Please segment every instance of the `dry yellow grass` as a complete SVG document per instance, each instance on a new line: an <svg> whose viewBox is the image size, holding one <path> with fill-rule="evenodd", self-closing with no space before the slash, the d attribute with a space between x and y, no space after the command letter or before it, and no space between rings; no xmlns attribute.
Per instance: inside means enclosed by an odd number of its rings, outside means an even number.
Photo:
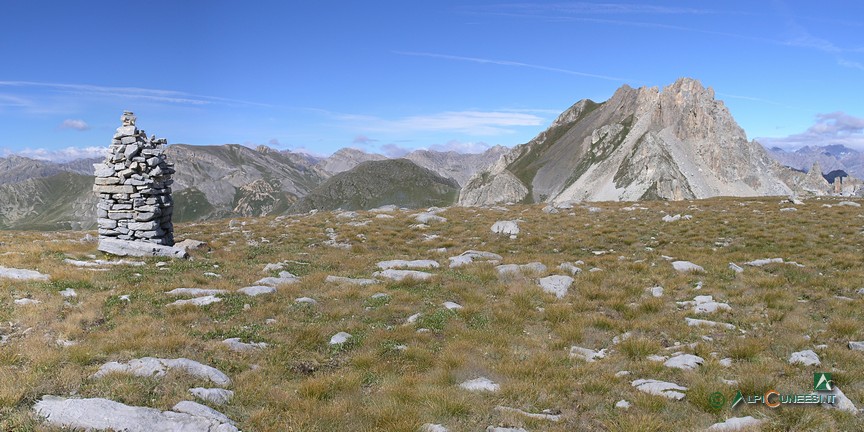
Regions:
<svg viewBox="0 0 864 432"><path fill-rule="evenodd" d="M864 407L864 353L848 350L847 341L864 339L862 311L864 219L860 208L821 206L836 200L810 200L795 213L779 213L778 198L639 203L645 210L624 210L628 203L593 203L600 213L581 207L545 215L539 206L510 206L508 210L452 208L442 213L449 221L416 230L409 211L384 220L362 211L358 220L371 220L366 226L349 226L333 213L178 225L176 236L207 241L213 251L196 251L188 262L151 258L142 267L118 266L99 272L66 264L64 258L85 259L96 252L94 242L79 242L85 233L0 232L0 265L50 273L51 282L0 281L0 333L9 339L0 349L0 430L48 430L30 409L45 394L111 398L124 403L167 409L188 397L188 388L207 384L174 371L160 379L116 375L97 380L89 378L103 363L141 357L190 358L218 368L231 376L235 398L219 408L245 431L416 431L422 423L441 423L453 431L474 431L497 425L549 431L592 430L627 431L701 430L728 417L751 415L767 420L762 430L863 430L860 417L820 407L711 407L709 394L759 393L772 388L809 393L814 371L833 372L835 381L856 405ZM541 291L532 277L499 278L490 264L479 263L449 270L447 258L470 249L499 253L507 265L540 261L555 275L561 262L585 262L568 294L562 300ZM369 278L379 260L430 258L443 265L429 282L408 281L359 286L325 283L326 275ZM233 292L262 277L265 264L281 262L302 281L280 287L276 293L252 298ZM163 292L180 287L228 289L221 302L203 307L165 308L174 299ZM668 380L690 388L682 402L637 392L629 383L638 378ZM694 372L671 369L645 358L677 351L701 355L706 363ZM733 308L700 317L675 303L708 294ZM457 384L483 375L502 385L498 393L470 393ZM805 265L772 264L735 274L727 265L776 256ZM788 365L790 353L815 348L824 363L819 368ZM549 408L563 415L557 423L494 410L498 404L536 413ZM230 336L270 345L261 351L234 353L220 343ZM519 218L521 233L513 240L489 232L493 221ZM571 346L610 350L605 358L589 364L568 354ZM705 273L677 274L663 255L698 263ZM738 330L686 326L685 316L732 323ZM326 247L327 228L334 228L339 241L353 244L349 250ZM343 330L355 336L340 348L328 346L329 337ZM661 222L662 212L694 215L692 221ZM27 297L42 301L39 305L15 306L12 300ZM451 313L440 305L449 300L465 308ZM58 292L72 287L79 296L64 300ZM652 298L649 287L664 286L664 296ZM296 304L295 298L314 297L318 305ZM633 405L625 411L613 405L623 398ZM631 337L614 346L611 339L629 332ZM422 313L416 324L405 324L408 315ZM721 366L719 358L733 358L732 367ZM56 340L71 340L78 344L63 348ZM384 299L371 299L379 291L389 295Z"/></svg>

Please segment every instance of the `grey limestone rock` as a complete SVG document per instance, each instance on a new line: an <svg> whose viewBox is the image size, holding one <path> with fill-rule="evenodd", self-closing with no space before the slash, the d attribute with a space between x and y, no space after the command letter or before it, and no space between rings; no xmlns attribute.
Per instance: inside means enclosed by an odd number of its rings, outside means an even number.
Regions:
<svg viewBox="0 0 864 432"><path fill-rule="evenodd" d="M167 359L148 357L134 359L125 363L115 362L110 362L103 365L93 376L93 378L99 378L112 373L123 373L137 376L150 377L150 376L161 377L170 369L178 369L198 378L208 379L215 384L221 386L227 386L231 381L229 377L217 369L203 364L196 361L184 358L172 359Z"/></svg>
<svg viewBox="0 0 864 432"><path fill-rule="evenodd" d="M103 398L73 399L47 395L34 405L33 412L45 418L50 425L61 427L90 430L103 430L107 429L130 432L180 431L197 432L235 432L239 430L232 425L230 419L212 409L191 409L192 405L181 403L174 407L175 411L162 411L153 408L130 406ZM178 405L180 409L193 412L177 412Z"/></svg>

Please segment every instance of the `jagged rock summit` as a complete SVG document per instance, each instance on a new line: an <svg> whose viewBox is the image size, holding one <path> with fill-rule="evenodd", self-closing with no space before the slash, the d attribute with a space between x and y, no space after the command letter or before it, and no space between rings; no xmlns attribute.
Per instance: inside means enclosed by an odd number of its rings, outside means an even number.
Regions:
<svg viewBox="0 0 864 432"><path fill-rule="evenodd" d="M598 103L586 99L578 102L559 116L548 129L527 143L517 146L486 170L473 176L461 191L459 204L469 206L507 202L630 201L649 199L681 200L725 196L787 195L800 192L801 174L780 165L755 141L748 141L743 130L734 120L722 101L715 99L713 90L690 78L681 78L661 91L655 87L632 88L624 85L606 102Z"/></svg>

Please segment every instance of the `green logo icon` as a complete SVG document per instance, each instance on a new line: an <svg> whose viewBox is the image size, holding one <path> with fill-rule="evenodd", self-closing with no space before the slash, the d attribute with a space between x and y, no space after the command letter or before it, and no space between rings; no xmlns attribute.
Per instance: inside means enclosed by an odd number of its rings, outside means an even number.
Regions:
<svg viewBox="0 0 864 432"><path fill-rule="evenodd" d="M825 373L816 372L814 375L814 391L833 391L832 373Z"/></svg>
<svg viewBox="0 0 864 432"><path fill-rule="evenodd" d="M743 401L744 399L742 392L739 389L733 399L731 406L732 408L736 407L739 403Z"/></svg>
<svg viewBox="0 0 864 432"><path fill-rule="evenodd" d="M708 401L710 406L715 409L719 409L723 407L726 403L726 399L724 395L720 392L715 392L709 395Z"/></svg>

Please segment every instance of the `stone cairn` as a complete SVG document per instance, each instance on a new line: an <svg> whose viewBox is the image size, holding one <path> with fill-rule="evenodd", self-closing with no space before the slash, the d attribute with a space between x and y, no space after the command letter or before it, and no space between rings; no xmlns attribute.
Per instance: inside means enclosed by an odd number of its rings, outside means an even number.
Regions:
<svg viewBox="0 0 864 432"><path fill-rule="evenodd" d="M134 255L138 256L155 255L181 255L174 249L173 226L172 222L173 204L170 186L173 182L170 177L175 171L172 163L167 163L163 148L168 142L163 138L147 137L143 130L138 130L135 125L136 119L132 112L126 111L121 118L122 126L117 129L104 162L94 164L95 174L94 192L98 193L97 217L99 240L99 250L117 255Z"/></svg>

